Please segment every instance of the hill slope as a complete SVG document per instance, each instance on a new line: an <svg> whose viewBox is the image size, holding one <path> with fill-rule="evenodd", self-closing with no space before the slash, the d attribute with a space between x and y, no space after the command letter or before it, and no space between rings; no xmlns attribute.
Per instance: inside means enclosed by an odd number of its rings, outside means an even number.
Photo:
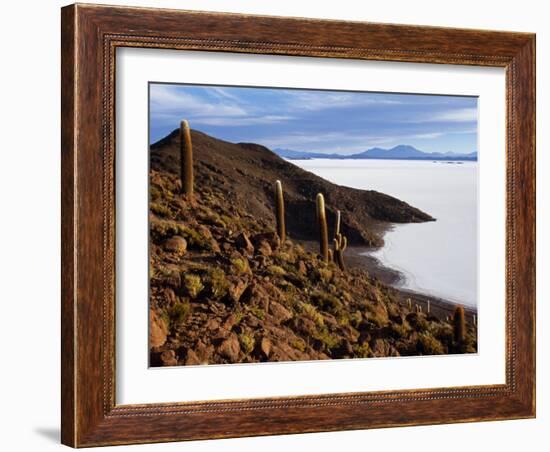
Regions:
<svg viewBox="0 0 550 452"><path fill-rule="evenodd" d="M300 190L323 190L330 199L353 201L366 199L379 204L378 210L361 210L361 216L353 216L352 205L348 206L347 217L351 219L343 228L346 235L362 217L374 222L367 212L386 218L416 219L422 213L399 201L375 192L362 192L334 186L279 159L264 148L248 145L231 145L195 132L193 136L197 177L195 197L189 200L179 193L180 181L175 171L178 142L171 136L151 151L149 222L150 244L150 365L160 366L287 361L476 352L476 327L468 325L466 337L458 342L453 337L453 328L450 322L422 312L415 312L414 305L400 299L397 293L357 267L343 272L335 263L322 261L316 253L308 252L294 238L281 242L275 233L270 204L272 185L268 178L276 176L282 179L295 206L305 205L308 200ZM366 227L356 228L357 237L378 237ZM305 177L314 187L302 186L299 177Z"/></svg>
<svg viewBox="0 0 550 452"><path fill-rule="evenodd" d="M284 160L265 147L255 144L234 144L219 140L197 131L192 132L196 184L199 188L203 185L221 189L236 203L261 221L272 224L274 220L273 209L274 184L277 179L281 180L284 188L287 216L287 227L290 235L296 238L317 239L317 226L315 220L315 196L320 192L326 196L328 227L332 230L336 209L342 210L343 229L351 244L378 246L383 243L378 233L386 222L401 223L431 221L432 217L400 200L378 192L361 190L335 185ZM151 169L179 174L179 132L175 131L151 146Z"/></svg>

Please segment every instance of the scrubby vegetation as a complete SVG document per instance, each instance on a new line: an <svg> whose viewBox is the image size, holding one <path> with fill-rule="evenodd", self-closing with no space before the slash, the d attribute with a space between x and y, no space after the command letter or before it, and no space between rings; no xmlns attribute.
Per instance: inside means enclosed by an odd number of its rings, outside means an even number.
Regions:
<svg viewBox="0 0 550 452"><path fill-rule="evenodd" d="M423 312L361 269L344 267L337 261L308 251L287 232L286 240L280 241L274 214L272 221L261 215L253 216L235 194L224 190L223 184L210 183L199 173L202 184L197 184L192 198L183 195L178 173L163 170L153 166L150 173L150 251L151 365L202 364L377 357L475 352L477 348L475 326L465 321L463 311L447 321ZM346 249L340 237L339 248ZM279 232L282 224L279 216Z"/></svg>

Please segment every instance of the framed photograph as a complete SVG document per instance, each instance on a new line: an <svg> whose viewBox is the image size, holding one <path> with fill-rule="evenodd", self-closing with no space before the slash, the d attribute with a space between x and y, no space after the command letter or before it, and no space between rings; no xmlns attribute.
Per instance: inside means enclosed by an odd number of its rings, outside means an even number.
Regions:
<svg viewBox="0 0 550 452"><path fill-rule="evenodd" d="M62 443L78 447L535 417L535 36L531 34L76 4L62 9Z"/></svg>

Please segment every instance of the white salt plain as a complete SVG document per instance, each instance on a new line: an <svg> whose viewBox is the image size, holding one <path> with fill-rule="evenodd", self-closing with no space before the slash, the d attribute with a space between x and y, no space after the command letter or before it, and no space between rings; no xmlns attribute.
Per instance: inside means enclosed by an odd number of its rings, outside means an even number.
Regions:
<svg viewBox="0 0 550 452"><path fill-rule="evenodd" d="M478 242L477 180L477 162L450 163L427 161L381 160L346 160L312 159L290 161L302 168L337 184L361 189L374 190L396 197L426 212L438 221L433 222L410 224L395 224L384 236L385 246L368 254L376 258L385 266L399 271L403 276L399 287L442 298L473 307L477 306Z"/></svg>

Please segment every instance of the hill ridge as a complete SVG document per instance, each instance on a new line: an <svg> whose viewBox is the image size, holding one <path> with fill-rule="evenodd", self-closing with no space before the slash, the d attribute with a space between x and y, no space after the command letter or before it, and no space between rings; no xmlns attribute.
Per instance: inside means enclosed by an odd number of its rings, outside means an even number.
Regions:
<svg viewBox="0 0 550 452"><path fill-rule="evenodd" d="M288 229L291 236L302 239L316 239L317 233L315 218L315 196L320 192L326 196L329 228L333 227L336 210L341 210L344 229L352 245L382 246L382 233L388 223L400 223L434 221L430 215L402 201L388 195L371 190L362 190L336 185L285 160L263 145L252 143L229 143L192 129L192 137L194 150L196 186L199 191L202 184L214 185L223 190L231 201L240 205L248 212L252 212L265 222L273 222L273 191L275 180L281 180L285 191ZM179 170L179 132L175 130L162 139L151 145L151 168L177 174Z"/></svg>

